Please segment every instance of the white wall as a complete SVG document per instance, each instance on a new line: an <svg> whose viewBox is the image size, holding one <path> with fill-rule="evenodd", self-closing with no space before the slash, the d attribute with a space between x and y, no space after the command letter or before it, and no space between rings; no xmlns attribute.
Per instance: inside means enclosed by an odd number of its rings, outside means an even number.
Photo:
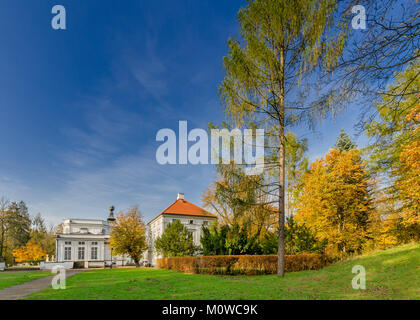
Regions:
<svg viewBox="0 0 420 320"><path fill-rule="evenodd" d="M57 241L57 255L56 260L59 262L65 261L64 258L64 247L71 247L71 261L99 261L110 260L110 256L108 246L105 246L104 240L87 240L79 239L81 240L67 239L63 238L63 239L58 238ZM78 260L78 247L85 247L85 255L83 260ZM97 259L91 259L91 251L92 247L98 247ZM71 245L66 245L65 242L71 242ZM84 242L84 245L79 245L79 242ZM97 242L97 245L92 245L92 242Z"/></svg>
<svg viewBox="0 0 420 320"><path fill-rule="evenodd" d="M193 233L193 240L195 245L201 246L202 226L206 220L208 226L215 222L217 219L212 218L196 216L180 215L173 215L165 214L160 216L154 220L149 224L149 241L148 245L149 247L147 255L147 260L155 267L157 258L162 257L156 254L154 247L154 242L156 238L160 237L168 224L173 222L174 218L175 219L179 220L187 229ZM192 223L189 222L192 220Z"/></svg>
<svg viewBox="0 0 420 320"><path fill-rule="evenodd" d="M51 270L55 267L62 267L66 269L72 269L74 263L72 262L40 262L40 269L43 270Z"/></svg>

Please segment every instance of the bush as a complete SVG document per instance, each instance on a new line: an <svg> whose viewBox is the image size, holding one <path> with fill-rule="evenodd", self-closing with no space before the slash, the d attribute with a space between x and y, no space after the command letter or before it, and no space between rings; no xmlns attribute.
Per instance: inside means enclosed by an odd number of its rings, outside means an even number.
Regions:
<svg viewBox="0 0 420 320"><path fill-rule="evenodd" d="M230 256L213 256L191 257L184 257L164 258L158 259L157 264L158 268L174 270L187 273L206 274L237 275L277 274L277 255L232 255ZM301 254L299 255L285 255L285 268L286 272L293 272L307 270L315 270L320 269L329 263L325 256L318 254Z"/></svg>

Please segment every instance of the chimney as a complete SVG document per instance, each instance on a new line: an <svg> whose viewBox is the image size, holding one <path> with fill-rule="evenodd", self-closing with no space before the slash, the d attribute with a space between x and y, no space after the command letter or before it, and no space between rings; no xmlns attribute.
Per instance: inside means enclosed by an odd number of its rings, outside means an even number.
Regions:
<svg viewBox="0 0 420 320"><path fill-rule="evenodd" d="M107 220L110 223L115 221L116 219L114 217L114 212L115 208L114 206L110 206L109 210L110 212L109 216Z"/></svg>
<svg viewBox="0 0 420 320"><path fill-rule="evenodd" d="M184 193L178 193L177 196L177 200L181 200L179 199L184 200Z"/></svg>

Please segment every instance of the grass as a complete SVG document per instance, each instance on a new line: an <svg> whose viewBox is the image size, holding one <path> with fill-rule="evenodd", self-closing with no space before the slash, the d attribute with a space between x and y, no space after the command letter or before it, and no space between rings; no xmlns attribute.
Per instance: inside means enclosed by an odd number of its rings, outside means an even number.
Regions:
<svg viewBox="0 0 420 320"><path fill-rule="evenodd" d="M51 275L51 273L49 272L36 272L28 271L30 272L21 271L18 271L14 272L0 272L0 290L20 284L26 282L38 279L47 276Z"/></svg>
<svg viewBox="0 0 420 320"><path fill-rule="evenodd" d="M309 271L289 273L283 278L278 278L274 275L258 276L221 276L186 274L167 270L145 269L132 269L94 270L76 275L67 279L67 290L60 290L46 289L27 297L31 299L173 299L352 299L420 299L420 281L419 277L420 255L420 244L410 244L374 253L338 263L317 271ZM366 290L356 290L352 289L351 281L354 276L351 269L355 265L363 265L366 270Z"/></svg>

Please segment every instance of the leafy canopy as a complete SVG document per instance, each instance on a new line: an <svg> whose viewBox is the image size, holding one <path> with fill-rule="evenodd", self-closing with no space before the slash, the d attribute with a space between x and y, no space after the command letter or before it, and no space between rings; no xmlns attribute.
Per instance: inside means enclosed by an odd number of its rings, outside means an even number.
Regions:
<svg viewBox="0 0 420 320"><path fill-rule="evenodd" d="M127 213L120 213L112 226L110 245L115 255L122 255L127 254L132 258L138 267L143 251L147 250L146 239L146 230L144 222L142 221L141 214L137 206L127 210Z"/></svg>
<svg viewBox="0 0 420 320"><path fill-rule="evenodd" d="M302 188L298 190L295 203L297 213L296 218L298 222L304 222L315 234L319 241L328 241L326 249L328 254L336 256L345 256L349 254L361 252L365 240L368 235L368 227L373 211L371 192L372 184L367 170L361 158L361 151L356 149L341 152L332 148L326 156L313 162L309 171L302 178Z"/></svg>
<svg viewBox="0 0 420 320"><path fill-rule="evenodd" d="M176 220L173 222L168 224L164 231L162 235L156 239L154 245L157 252L161 254L165 257L169 257L188 256L194 255L199 248L194 245L192 233L178 220Z"/></svg>

